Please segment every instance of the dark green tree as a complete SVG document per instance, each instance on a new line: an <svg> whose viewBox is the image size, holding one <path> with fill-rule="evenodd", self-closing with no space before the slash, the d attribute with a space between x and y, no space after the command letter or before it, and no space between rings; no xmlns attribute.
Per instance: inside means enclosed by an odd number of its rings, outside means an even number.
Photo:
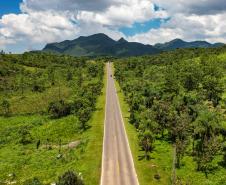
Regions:
<svg viewBox="0 0 226 185"><path fill-rule="evenodd" d="M84 184L81 178L76 174L72 171L67 171L67 172L63 174L63 175L58 178L58 183L57 181L56 185L84 185Z"/></svg>

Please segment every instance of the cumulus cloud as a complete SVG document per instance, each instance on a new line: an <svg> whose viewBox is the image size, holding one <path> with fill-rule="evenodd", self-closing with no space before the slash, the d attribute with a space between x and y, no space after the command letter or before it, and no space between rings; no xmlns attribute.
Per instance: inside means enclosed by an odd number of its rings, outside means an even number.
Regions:
<svg viewBox="0 0 226 185"><path fill-rule="evenodd" d="M73 33L78 32L79 28L68 19L67 15L63 14L56 14L50 11L48 12L35 12L28 14L12 14L4 15L0 21L0 35L6 39L8 38L17 40L25 38L34 43L47 42L51 42L62 39L65 37L72 37Z"/></svg>
<svg viewBox="0 0 226 185"><path fill-rule="evenodd" d="M53 10L58 11L78 11L76 10L85 11L102 11L109 7L113 5L121 4L124 1L120 0L62 0L47 0L49 1L43 0L24 0L22 4L21 5L21 9L24 11L30 11L28 10L37 11Z"/></svg>
<svg viewBox="0 0 226 185"><path fill-rule="evenodd" d="M102 12L98 12L80 11L77 16L77 19L82 21L89 22L94 22L99 23L105 25L117 27L115 26L129 26L133 24L135 22L143 22L151 19L158 18L165 18L167 17L167 13L163 10L155 11L154 5L151 1L147 0L130 0L130 4L125 2L121 4L116 6L117 5L110 6L107 10Z"/></svg>
<svg viewBox="0 0 226 185"><path fill-rule="evenodd" d="M226 1L224 0L181 0L180 1L176 0L154 0L152 1L161 7L167 9L167 11L171 13L172 14L178 13L189 14L193 14L204 15L221 13L226 11Z"/></svg>
<svg viewBox="0 0 226 185"><path fill-rule="evenodd" d="M184 39L188 41L199 40L205 40L211 42L222 42L226 43L226 24L224 20L226 16L226 13L220 13L222 14L210 15L196 15L194 14L189 16L182 14L177 14L173 17L167 22L162 24L161 28L156 29L152 29L146 33L137 34L129 38L130 41L141 41L147 44L153 44L161 42L165 42L173 39L174 38L179 38Z"/></svg>
<svg viewBox="0 0 226 185"><path fill-rule="evenodd" d="M0 20L0 47L10 47L15 48L20 46L21 51L28 49L40 49L47 43L52 42L56 42L68 39L73 39L82 35L88 35L100 32L106 34L115 39L124 37L131 41L142 42L148 44L153 44L159 42L165 42L177 38L181 38L187 40L206 40L212 42L226 42L226 24L224 19L226 16L226 0L179 0L98 0L24 0L21 4L21 13L4 15ZM169 21L163 21L160 28L151 29L145 33L141 33L128 37L118 30L122 27L131 27L135 23L142 23L156 18L161 19L170 18Z"/></svg>

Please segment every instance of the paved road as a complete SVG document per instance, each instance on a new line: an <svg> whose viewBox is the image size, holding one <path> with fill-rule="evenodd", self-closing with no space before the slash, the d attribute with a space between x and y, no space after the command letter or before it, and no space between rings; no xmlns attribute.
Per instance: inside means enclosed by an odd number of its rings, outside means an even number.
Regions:
<svg viewBox="0 0 226 185"><path fill-rule="evenodd" d="M132 156L128 142L127 136L125 130L120 108L118 98L117 96L113 77L111 77L112 72L111 65L107 63L107 72L108 78L106 100L105 124L104 138L103 145L102 168L101 185L139 185L133 161Z"/></svg>

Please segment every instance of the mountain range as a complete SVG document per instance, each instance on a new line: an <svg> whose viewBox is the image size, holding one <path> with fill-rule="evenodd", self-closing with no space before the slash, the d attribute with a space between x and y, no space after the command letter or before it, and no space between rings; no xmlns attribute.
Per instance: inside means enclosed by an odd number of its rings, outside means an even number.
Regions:
<svg viewBox="0 0 226 185"><path fill-rule="evenodd" d="M204 48L219 47L225 44L220 43L212 44L205 41L186 42L180 39L176 39L169 42L163 43L165 44L147 45L136 42L129 42L122 38L120 40L116 41L106 35L102 33L98 33L100 34L95 34L90 36L84 37L86 36L81 36L74 40L66 40L62 42L56 43L47 44L42 51L47 52L58 54L66 54L74 56L111 56L120 57L137 56L155 54L165 51L173 50L179 48Z"/></svg>

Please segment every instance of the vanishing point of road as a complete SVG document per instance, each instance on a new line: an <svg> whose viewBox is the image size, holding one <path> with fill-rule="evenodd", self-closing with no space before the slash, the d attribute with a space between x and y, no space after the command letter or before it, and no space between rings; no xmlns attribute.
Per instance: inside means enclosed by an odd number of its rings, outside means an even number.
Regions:
<svg viewBox="0 0 226 185"><path fill-rule="evenodd" d="M128 141L125 129L120 107L118 98L112 74L111 64L109 62L107 65L107 84L106 101L105 124L104 136L103 147L102 166L101 185L139 185L136 172L134 166L133 160Z"/></svg>

